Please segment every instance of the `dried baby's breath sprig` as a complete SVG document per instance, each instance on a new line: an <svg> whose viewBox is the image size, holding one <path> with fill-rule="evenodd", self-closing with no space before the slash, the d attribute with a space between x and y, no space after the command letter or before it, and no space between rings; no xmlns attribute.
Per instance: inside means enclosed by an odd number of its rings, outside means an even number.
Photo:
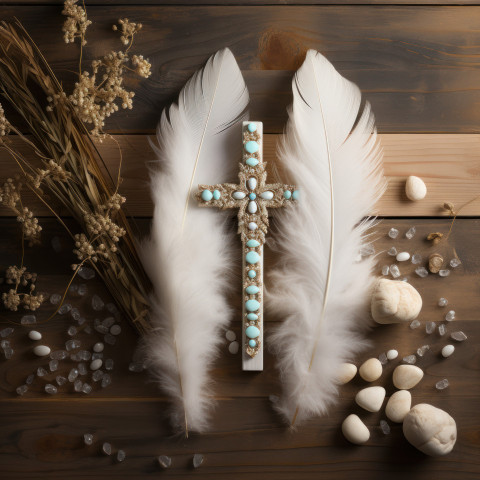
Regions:
<svg viewBox="0 0 480 480"><path fill-rule="evenodd" d="M129 18L127 18L117 20L121 28L121 35L120 39L122 43L126 46L130 46L133 41L134 35L138 33L143 27L142 23L138 23L130 22ZM112 28L116 32L118 29L117 25L113 25Z"/></svg>
<svg viewBox="0 0 480 480"><path fill-rule="evenodd" d="M35 294L35 284L37 277L37 274L28 272L26 267L22 265L21 267L13 266L9 266L5 273L6 284L15 284L15 287L2 294L2 300L5 307L12 311L17 311L19 306L23 306L24 309L33 311L39 308L44 300L44 294ZM28 287L28 292L24 293L17 291L22 287Z"/></svg>
<svg viewBox="0 0 480 480"><path fill-rule="evenodd" d="M10 124L7 119L3 108L1 104L0 105L0 137L3 137L8 135L10 131ZM1 138L0 141L1 143Z"/></svg>
<svg viewBox="0 0 480 480"><path fill-rule="evenodd" d="M86 31L88 27L92 22L88 20L85 7L77 5L77 0L65 0L62 14L67 17L64 22L62 30L64 33L64 39L65 43L73 43L78 37L82 46L86 45L87 42L85 38Z"/></svg>
<svg viewBox="0 0 480 480"><path fill-rule="evenodd" d="M135 71L138 75L142 77L147 78L151 75L151 63L141 55L133 55L132 58L132 65L136 67Z"/></svg>

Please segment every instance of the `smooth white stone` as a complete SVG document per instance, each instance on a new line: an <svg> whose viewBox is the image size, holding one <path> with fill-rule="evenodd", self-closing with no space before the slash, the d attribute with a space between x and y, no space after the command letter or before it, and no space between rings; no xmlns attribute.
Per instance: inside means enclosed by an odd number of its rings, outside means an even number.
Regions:
<svg viewBox="0 0 480 480"><path fill-rule="evenodd" d="M393 360L397 358L398 356L398 351L394 349L392 349L388 351L386 355L388 360Z"/></svg>
<svg viewBox="0 0 480 480"><path fill-rule="evenodd" d="M405 186L405 191L407 198L413 201L417 201L422 199L426 197L427 192L427 188L425 184L421 178L414 176L408 176Z"/></svg>
<svg viewBox="0 0 480 480"><path fill-rule="evenodd" d="M424 375L424 373L419 367L412 365L400 365L395 368L393 375L393 383L396 388L403 390L408 390L416 386L420 382Z"/></svg>
<svg viewBox="0 0 480 480"><path fill-rule="evenodd" d="M406 282L402 282L381 278L377 282L374 288L371 303L371 313L373 318L377 323L382 324L409 322L417 318L422 308L422 299L419 293L413 286Z"/></svg>
<svg viewBox="0 0 480 480"><path fill-rule="evenodd" d="M368 387L363 389L358 392L355 398L356 403L361 407L370 412L378 412L381 408L382 405L385 398L386 392L385 388L378 386L374 386L372 387Z"/></svg>
<svg viewBox="0 0 480 480"><path fill-rule="evenodd" d="M443 347L441 352L443 357L447 358L447 357L451 356L454 352L455 348L454 346L450 344Z"/></svg>
<svg viewBox="0 0 480 480"><path fill-rule="evenodd" d="M41 333L37 331L33 330L31 330L28 334L29 338L34 341L37 341L41 339L42 337Z"/></svg>
<svg viewBox="0 0 480 480"><path fill-rule="evenodd" d="M35 355L39 356L40 357L46 356L50 354L51 350L48 346L43 345L39 345L35 347L34 347L33 351Z"/></svg>
<svg viewBox="0 0 480 480"><path fill-rule="evenodd" d="M101 342L97 342L93 347L94 352L100 353L101 352L104 350L104 344Z"/></svg>
<svg viewBox="0 0 480 480"><path fill-rule="evenodd" d="M110 333L113 335L119 335L121 333L121 329L120 325L116 324L110 328Z"/></svg>
<svg viewBox="0 0 480 480"><path fill-rule="evenodd" d="M349 363L342 363L339 368L337 374L336 379L338 383L342 385L347 383L351 381L355 376L357 371L357 367L353 364Z"/></svg>
<svg viewBox="0 0 480 480"><path fill-rule="evenodd" d="M255 177L250 177L247 181L247 185L250 191L251 190L255 190L255 189L257 185L257 181Z"/></svg>
<svg viewBox="0 0 480 480"><path fill-rule="evenodd" d="M386 416L392 421L398 423L402 423L406 415L407 415L411 408L412 397L410 392L407 390L399 390L394 393L389 399L386 406L385 411Z"/></svg>
<svg viewBox="0 0 480 480"><path fill-rule="evenodd" d="M262 199L269 200L273 199L274 195L275 194L271 191L265 191L260 195Z"/></svg>
<svg viewBox="0 0 480 480"><path fill-rule="evenodd" d="M407 252L401 252L396 255L396 260L400 262L406 261L410 259L410 254Z"/></svg>
<svg viewBox="0 0 480 480"><path fill-rule="evenodd" d="M342 432L346 439L352 443L359 445L366 443L370 437L370 433L367 427L357 415L351 414L343 421L342 426Z"/></svg>
<svg viewBox="0 0 480 480"><path fill-rule="evenodd" d="M367 382L372 382L378 379L382 375L383 369L381 362L376 358L371 358L367 360L360 366L359 371L360 376Z"/></svg>
<svg viewBox="0 0 480 480"><path fill-rule="evenodd" d="M234 341L230 343L228 348L230 353L233 354L237 354L239 350L239 343L236 341Z"/></svg>
<svg viewBox="0 0 480 480"><path fill-rule="evenodd" d="M426 454L432 456L439 456L447 454L453 450L457 437L456 421L446 412L429 404L418 404L412 408L405 418L403 424L403 432L407 440L416 448Z"/></svg>
<svg viewBox="0 0 480 480"><path fill-rule="evenodd" d="M232 196L233 198L239 200L245 198L246 194L243 192L237 191L232 194Z"/></svg>
<svg viewBox="0 0 480 480"><path fill-rule="evenodd" d="M91 370L97 370L101 367L103 363L102 359L96 359L91 362L90 367Z"/></svg>
<svg viewBox="0 0 480 480"><path fill-rule="evenodd" d="M236 335L234 331L230 330L228 330L225 335L227 340L232 342L236 340Z"/></svg>
<svg viewBox="0 0 480 480"><path fill-rule="evenodd" d="M258 225L254 222L250 222L248 225L248 229L251 231L255 231L258 227Z"/></svg>
<svg viewBox="0 0 480 480"><path fill-rule="evenodd" d="M256 213L257 211L257 203L254 201L250 201L248 204L248 212L252 214Z"/></svg>

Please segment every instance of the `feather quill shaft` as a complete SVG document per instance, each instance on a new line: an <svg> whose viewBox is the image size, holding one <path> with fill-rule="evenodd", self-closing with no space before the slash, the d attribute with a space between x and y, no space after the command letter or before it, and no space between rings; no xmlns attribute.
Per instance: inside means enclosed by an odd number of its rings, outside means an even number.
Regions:
<svg viewBox="0 0 480 480"><path fill-rule="evenodd" d="M340 363L352 359L367 343L364 336L368 323L369 290L374 279L372 275L373 258L358 260L359 253L368 241L366 233L373 223L371 219L363 220L372 213L376 202L386 188L381 166L382 154L377 142L373 116L368 103L362 108L360 91L355 85L343 78L325 58L311 49L293 81L293 103L289 111L289 120L279 148L279 156L292 183L300 186L301 196L297 206L277 212L276 218L277 232L272 247L281 254L281 260L269 278L273 286L268 290L268 304L273 312L283 317L285 322L271 335L270 341L278 357L278 364L284 386L284 393L276 408L292 427L315 415L323 414L335 400L337 391L335 376Z"/></svg>
<svg viewBox="0 0 480 480"><path fill-rule="evenodd" d="M230 320L231 312L224 295L229 287L228 272L231 266L231 242L236 234L225 227L226 213L213 210L197 208L192 193L193 184L214 184L232 179L241 153L241 125L246 116L248 93L242 75L232 54L227 48L210 57L204 69L195 73L180 93L178 102L162 113L157 132L157 160L151 165L150 184L154 208L150 237L142 244L142 261L153 284L150 317L155 330L144 338L144 347L147 364L165 393L171 397L173 410L172 423L177 430L202 432L207 429L213 401L209 371L216 356L222 333Z"/></svg>

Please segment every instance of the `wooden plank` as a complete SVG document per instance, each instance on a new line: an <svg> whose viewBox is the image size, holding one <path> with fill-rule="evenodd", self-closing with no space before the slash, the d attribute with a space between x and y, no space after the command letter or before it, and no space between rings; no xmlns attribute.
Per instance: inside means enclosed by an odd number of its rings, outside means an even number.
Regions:
<svg viewBox="0 0 480 480"><path fill-rule="evenodd" d="M458 206L462 205L480 194L480 135L452 134L448 135L430 134L384 134L380 136L384 151L385 172L389 182L388 189L377 206L377 213L381 216L409 217L416 216L441 216L446 214L441 207L446 200ZM127 206L130 216L151 216L153 211L148 188L148 174L147 167L155 158L149 142L155 138L142 135L123 135L114 137L121 146L124 163L122 171L123 181L120 191L127 197ZM428 195L422 202L411 202L404 195L404 183L408 175L417 175L427 183ZM282 174L276 166L276 135L265 135L265 158L268 163L269 175L280 182ZM105 141L99 147L111 175L116 179L119 155L117 144L112 141ZM3 178L13 176L18 170L5 151L0 151L0 169ZM25 202L39 215L51 215L48 209L26 189ZM480 216L480 199L463 208L460 215L469 216ZM0 215L12 215L7 209L0 207ZM13 139L15 145L19 146L18 140Z"/></svg>
<svg viewBox="0 0 480 480"><path fill-rule="evenodd" d="M196 69L200 67L213 52L226 46L232 49L244 74L251 96L251 116L264 121L266 133L281 133L286 119L286 107L291 101L291 82L293 71L299 67L309 47L323 52L345 76L358 84L372 104L381 132L475 132L480 124L480 72L477 59L480 54L479 7L473 6L419 6L264 6L256 8L254 19L250 6L205 6L191 7L143 6L126 5L109 7L91 6L88 13L95 25L90 28L84 66L95 56L119 47L117 36L105 34L117 18L125 17L145 23L144 31L138 37L134 50L150 58L153 64L153 76L145 81L129 78L125 85L137 88L134 110L120 113L111 118L108 126L112 132L152 132L162 109L178 95L179 90ZM74 79L73 72L77 70L77 46L62 44L60 6L3 6L0 10L1 18L8 19L17 16L22 20L70 91Z"/></svg>

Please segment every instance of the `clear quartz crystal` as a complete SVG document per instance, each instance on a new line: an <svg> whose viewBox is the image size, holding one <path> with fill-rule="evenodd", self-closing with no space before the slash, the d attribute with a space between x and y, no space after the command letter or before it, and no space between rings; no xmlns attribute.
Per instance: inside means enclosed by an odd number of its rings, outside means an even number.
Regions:
<svg viewBox="0 0 480 480"><path fill-rule="evenodd" d="M123 462L125 460L126 456L126 454L124 450L120 449L117 453L117 457L116 457L118 462Z"/></svg>
<svg viewBox="0 0 480 480"><path fill-rule="evenodd" d="M77 309L79 308L73 307L70 313L73 319L78 322L80 320L81 316L80 311Z"/></svg>
<svg viewBox="0 0 480 480"><path fill-rule="evenodd" d="M444 307L448 304L448 300L446 298L442 297L438 300L438 306L443 307Z"/></svg>
<svg viewBox="0 0 480 480"><path fill-rule="evenodd" d="M384 365L388 363L388 360L385 352L384 352L379 355L378 359L382 365Z"/></svg>
<svg viewBox="0 0 480 480"><path fill-rule="evenodd" d="M362 257L367 257L375 254L375 249L373 245L372 244L369 244L365 245L361 248L360 253Z"/></svg>
<svg viewBox="0 0 480 480"><path fill-rule="evenodd" d="M78 353L72 353L70 356L70 360L71 360L75 362L79 362L81 359Z"/></svg>
<svg viewBox="0 0 480 480"><path fill-rule="evenodd" d="M87 267L81 267L78 272L78 275L85 280L89 280L94 278L95 276L95 272L94 270Z"/></svg>
<svg viewBox="0 0 480 480"><path fill-rule="evenodd" d="M66 342L65 345L67 351L70 351L81 347L81 342L77 339L71 339Z"/></svg>
<svg viewBox="0 0 480 480"><path fill-rule="evenodd" d="M104 365L106 370L113 370L114 366L114 362L113 359L106 359Z"/></svg>
<svg viewBox="0 0 480 480"><path fill-rule="evenodd" d="M381 273L382 271L382 275L388 275L390 270L390 267L388 265L384 265L382 268Z"/></svg>
<svg viewBox="0 0 480 480"><path fill-rule="evenodd" d="M104 444L103 442L102 449L103 453L107 455L111 455L112 451L112 447L110 443L106 442Z"/></svg>
<svg viewBox="0 0 480 480"><path fill-rule="evenodd" d="M455 331L457 332L452 332L450 336L451 336L451 338L457 341L461 342L467 339L468 338L464 332L462 331Z"/></svg>
<svg viewBox="0 0 480 480"><path fill-rule="evenodd" d="M86 394L90 394L92 390L92 388L88 383L84 383L82 387L81 391Z"/></svg>
<svg viewBox="0 0 480 480"><path fill-rule="evenodd" d="M0 347L3 349L9 348L10 346L10 341L8 340L3 339L0 343Z"/></svg>
<svg viewBox="0 0 480 480"><path fill-rule="evenodd" d="M102 325L109 329L111 327L115 324L115 318L111 316L112 317L108 317L102 321Z"/></svg>
<svg viewBox="0 0 480 480"><path fill-rule="evenodd" d="M36 322L36 316L31 314L26 315L22 316L20 323L23 325L28 325L37 323Z"/></svg>
<svg viewBox="0 0 480 480"><path fill-rule="evenodd" d="M105 305L103 301L97 294L93 295L91 302L92 308L96 311L100 311L104 309L104 305Z"/></svg>
<svg viewBox="0 0 480 480"><path fill-rule="evenodd" d="M34 382L35 376L35 374L30 374L26 379L25 383L28 385L30 385Z"/></svg>
<svg viewBox="0 0 480 480"><path fill-rule="evenodd" d="M94 440L93 434L87 433L83 435L83 437L85 445L92 445L93 443L93 438Z"/></svg>
<svg viewBox="0 0 480 480"><path fill-rule="evenodd" d="M53 372L57 370L59 365L59 361L55 359L49 362L49 368L51 372Z"/></svg>
<svg viewBox="0 0 480 480"><path fill-rule="evenodd" d="M88 325L83 329L84 333L90 335L92 333L92 329L90 325Z"/></svg>
<svg viewBox="0 0 480 480"><path fill-rule="evenodd" d="M456 315L454 310L450 310L445 316L445 320L449 322L453 321L454 320Z"/></svg>
<svg viewBox="0 0 480 480"><path fill-rule="evenodd" d="M68 381L70 382L74 382L77 378L79 374L78 370L76 368L72 368L69 373L68 376Z"/></svg>
<svg viewBox="0 0 480 480"><path fill-rule="evenodd" d="M6 359L11 359L14 353L14 350L10 347L8 347L4 349L4 355Z"/></svg>
<svg viewBox="0 0 480 480"><path fill-rule="evenodd" d="M429 322L427 322L425 328L427 334L431 334L435 331L436 327L436 323L431 321Z"/></svg>
<svg viewBox="0 0 480 480"><path fill-rule="evenodd" d="M390 267L390 274L391 274L393 278L398 278L401 274L399 269L397 265L396 264L392 264Z"/></svg>
<svg viewBox="0 0 480 480"><path fill-rule="evenodd" d="M412 365L416 363L416 356L414 355L409 355L403 358L403 362L407 363Z"/></svg>
<svg viewBox="0 0 480 480"><path fill-rule="evenodd" d="M441 390L445 389L449 386L449 382L448 379L444 379L442 380L437 382L435 386L437 390Z"/></svg>
<svg viewBox="0 0 480 480"><path fill-rule="evenodd" d="M68 304L63 304L59 309L57 313L60 315L63 315L71 311L71 307L72 309L71 304L67 303Z"/></svg>
<svg viewBox="0 0 480 480"><path fill-rule="evenodd" d="M57 387L51 384L46 384L45 387L45 392L49 394L56 394L57 392Z"/></svg>
<svg viewBox="0 0 480 480"><path fill-rule="evenodd" d="M63 376L59 375L56 378L56 383L60 386L64 385L67 382L67 378Z"/></svg>
<svg viewBox="0 0 480 480"><path fill-rule="evenodd" d="M64 360L66 357L67 359L68 354L66 351L62 350L58 350L50 353L50 358L53 360Z"/></svg>
<svg viewBox="0 0 480 480"><path fill-rule="evenodd" d="M109 333L107 333L104 337L104 342L110 345L115 345L116 341L116 337L113 335Z"/></svg>
<svg viewBox="0 0 480 480"><path fill-rule="evenodd" d="M422 266L423 267L418 267L415 269L415 273L422 278L423 278L427 277L429 273L426 268Z"/></svg>
<svg viewBox="0 0 480 480"><path fill-rule="evenodd" d="M104 373L102 370L97 370L92 373L92 380L95 382L97 382L103 377Z"/></svg>
<svg viewBox="0 0 480 480"><path fill-rule="evenodd" d="M92 355L90 351L86 350L80 350L82 351L78 352L79 355L82 360L86 361L90 360Z"/></svg>
<svg viewBox="0 0 480 480"><path fill-rule="evenodd" d="M157 459L159 466L165 469L167 469L171 467L172 461L171 457L165 455L161 455L157 457Z"/></svg>
<svg viewBox="0 0 480 480"><path fill-rule="evenodd" d="M83 383L81 380L77 379L74 383L74 389L76 392L80 392L82 391Z"/></svg>
<svg viewBox="0 0 480 480"><path fill-rule="evenodd" d="M417 351L417 355L421 357L423 357L425 354L430 348L430 346L428 345L423 345L423 346L418 348Z"/></svg>
<svg viewBox="0 0 480 480"><path fill-rule="evenodd" d="M77 294L80 296L83 296L87 294L88 288L86 284L80 284L77 290Z"/></svg>
<svg viewBox="0 0 480 480"><path fill-rule="evenodd" d="M388 255L392 256L396 256L398 252L397 251L397 250L394 246L390 248L387 252Z"/></svg>
<svg viewBox="0 0 480 480"><path fill-rule="evenodd" d="M196 468L200 467L204 460L204 456L201 454L194 454L193 459L193 467Z"/></svg>
<svg viewBox="0 0 480 480"><path fill-rule="evenodd" d="M0 332L0 336L1 338L5 338L12 334L14 331L15 330L11 327L9 327L2 329Z"/></svg>
<svg viewBox="0 0 480 480"><path fill-rule="evenodd" d="M52 305L58 305L60 302L62 298L63 297L59 294L55 294L57 293L51 295L49 300Z"/></svg>
<svg viewBox="0 0 480 480"><path fill-rule="evenodd" d="M388 233L388 236L393 239L397 238L399 234L399 230L395 228L391 228Z"/></svg>
<svg viewBox="0 0 480 480"><path fill-rule="evenodd" d="M413 226L406 232L405 237L409 240L410 240L415 236L416 232L416 228L417 227Z"/></svg>
<svg viewBox="0 0 480 480"><path fill-rule="evenodd" d="M383 433L383 434L387 435L390 434L391 429L390 428L389 424L384 420L380 420L380 427Z"/></svg>
<svg viewBox="0 0 480 480"><path fill-rule="evenodd" d="M17 387L16 392L18 395L22 396L28 391L28 387L25 383L25 385L20 385L22 386Z"/></svg>
<svg viewBox="0 0 480 480"><path fill-rule="evenodd" d="M92 361L98 359L103 359L103 353L101 352L95 352L94 354L93 352L91 359Z"/></svg>
<svg viewBox="0 0 480 480"><path fill-rule="evenodd" d="M85 363L82 362L77 365L77 369L80 375L86 375L88 372L87 368Z"/></svg>
<svg viewBox="0 0 480 480"><path fill-rule="evenodd" d="M109 374L104 374L102 378L101 385L102 388L105 388L111 384L111 378Z"/></svg>
<svg viewBox="0 0 480 480"><path fill-rule="evenodd" d="M444 324L440 324L438 328L438 333L441 337L442 336L446 333L446 328Z"/></svg>
<svg viewBox="0 0 480 480"><path fill-rule="evenodd" d="M44 368L40 366L40 367L37 368L37 375L38 377L42 377L46 375L47 375L48 372Z"/></svg>
<svg viewBox="0 0 480 480"><path fill-rule="evenodd" d="M438 272L438 273L440 277L446 277L450 275L450 270L446 269L443 269Z"/></svg>
<svg viewBox="0 0 480 480"><path fill-rule="evenodd" d="M461 263L461 261L457 258L452 258L449 263L452 268L454 268L458 267Z"/></svg>
<svg viewBox="0 0 480 480"><path fill-rule="evenodd" d="M416 253L413 256L412 254L411 260L412 264L420 264L422 261L422 256L420 254Z"/></svg>
<svg viewBox="0 0 480 480"><path fill-rule="evenodd" d="M421 325L419 321L417 319L413 320L410 324L410 328L412 329L415 329L419 327Z"/></svg>
<svg viewBox="0 0 480 480"><path fill-rule="evenodd" d="M73 336L77 334L77 328L74 326L70 326L67 331L67 333L69 336Z"/></svg>

